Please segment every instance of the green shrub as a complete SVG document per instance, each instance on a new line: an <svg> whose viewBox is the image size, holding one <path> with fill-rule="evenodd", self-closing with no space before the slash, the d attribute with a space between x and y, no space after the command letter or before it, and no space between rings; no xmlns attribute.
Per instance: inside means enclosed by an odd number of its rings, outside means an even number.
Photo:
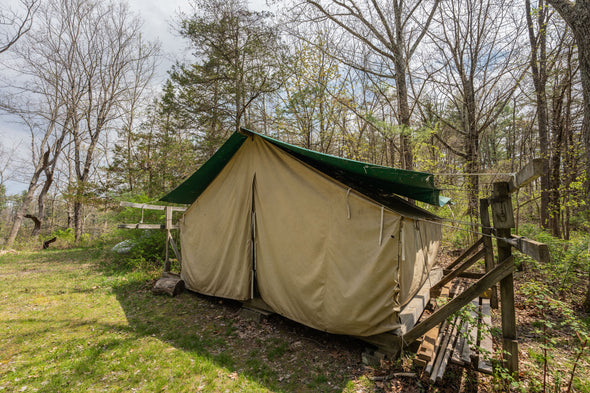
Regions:
<svg viewBox="0 0 590 393"><path fill-rule="evenodd" d="M130 248L128 252L119 254L118 259L125 264L132 268L143 270L152 270L162 268L165 255L165 248L166 232L157 230L128 230L128 234L125 246Z"/></svg>

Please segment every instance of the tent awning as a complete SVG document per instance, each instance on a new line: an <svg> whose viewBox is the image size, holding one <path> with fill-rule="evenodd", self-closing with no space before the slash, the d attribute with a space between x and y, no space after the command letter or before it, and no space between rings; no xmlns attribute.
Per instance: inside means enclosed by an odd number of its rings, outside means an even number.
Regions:
<svg viewBox="0 0 590 393"><path fill-rule="evenodd" d="M289 144L242 128L242 133L235 132L219 149L215 154L192 175L175 189L160 199L160 201L184 204L192 204L214 179L238 150L249 135L258 136L280 148L295 157L338 181L384 205L389 205L392 199L399 203L398 195L437 206L444 206L450 199L440 195L440 190L434 186L434 176L428 173L411 171L371 164L325 154Z"/></svg>

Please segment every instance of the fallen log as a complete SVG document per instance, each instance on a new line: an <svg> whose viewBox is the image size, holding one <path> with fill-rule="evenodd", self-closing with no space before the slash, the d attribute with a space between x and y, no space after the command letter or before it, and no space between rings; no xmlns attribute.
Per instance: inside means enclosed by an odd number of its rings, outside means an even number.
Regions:
<svg viewBox="0 0 590 393"><path fill-rule="evenodd" d="M178 276L170 274L166 274L166 275L158 280L155 284L152 290L153 294L167 294L173 297L181 293L184 289L184 281Z"/></svg>

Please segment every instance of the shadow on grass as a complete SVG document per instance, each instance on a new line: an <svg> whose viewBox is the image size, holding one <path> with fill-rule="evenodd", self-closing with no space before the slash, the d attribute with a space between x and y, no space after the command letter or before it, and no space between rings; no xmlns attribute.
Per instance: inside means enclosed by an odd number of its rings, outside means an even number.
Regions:
<svg viewBox="0 0 590 393"><path fill-rule="evenodd" d="M235 372L271 390L287 392L315 391L342 391L348 386L353 387L366 370L361 363L361 353L365 346L362 342L349 337L326 334L306 327L276 315L272 315L259 323L240 318L241 303L217 298L209 297L186 291L176 298L151 294L152 281L138 280L113 287L114 292L125 313L129 323L136 334L154 336L177 348L195 356L207 359L231 373Z"/></svg>
<svg viewBox="0 0 590 393"><path fill-rule="evenodd" d="M98 249L76 249L45 252L39 254L40 259L53 262L70 261L85 268L95 269L99 277L68 289L73 293L89 293L95 290L111 292L115 295L129 325L124 327L89 321L79 326L69 325L75 321L61 321L66 325L52 326L53 329L94 327L105 332L105 338L90 347L83 342L72 341L73 348L63 350L63 355L72 358L71 368L75 373L87 376L86 381L102 381L102 373L117 373L124 364L141 367L142 359L135 359L136 353L129 352L138 342L145 343L155 338L181 351L184 359L189 357L191 361L170 366L179 372L200 374L194 379L217 382L220 377L233 379L239 376L270 390L284 392L397 391L441 391L416 379L396 379L385 382L371 382L368 377L374 372L361 364L361 353L367 345L354 338L323 333L274 314L259 324L240 317L240 303L186 292L175 298L153 295L151 291L155 275L136 271L120 263L113 256ZM49 386L64 386L68 376L54 375ZM456 380L444 379L445 391L459 391ZM122 370L131 386L141 385L142 381L135 382L133 371ZM160 363L170 358L153 352L150 359ZM97 363L98 356L111 352L110 358ZM200 367L185 368L187 363L205 364ZM48 353L48 363L55 356L63 356L59 353ZM123 356L127 360L120 365L113 367ZM45 267L34 265L33 269L41 269Z"/></svg>

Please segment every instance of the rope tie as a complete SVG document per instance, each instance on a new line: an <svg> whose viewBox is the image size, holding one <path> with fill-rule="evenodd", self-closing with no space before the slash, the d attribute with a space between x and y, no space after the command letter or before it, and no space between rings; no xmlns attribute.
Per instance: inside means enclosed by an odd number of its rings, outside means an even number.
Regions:
<svg viewBox="0 0 590 393"><path fill-rule="evenodd" d="M349 200L349 195L351 190L349 187L346 194L347 212L347 216L350 221L351 218L351 212Z"/></svg>
<svg viewBox="0 0 590 393"><path fill-rule="evenodd" d="M381 208L380 227L379 242L379 246L383 245L382 244L383 227L384 223L384 207L382 204Z"/></svg>

